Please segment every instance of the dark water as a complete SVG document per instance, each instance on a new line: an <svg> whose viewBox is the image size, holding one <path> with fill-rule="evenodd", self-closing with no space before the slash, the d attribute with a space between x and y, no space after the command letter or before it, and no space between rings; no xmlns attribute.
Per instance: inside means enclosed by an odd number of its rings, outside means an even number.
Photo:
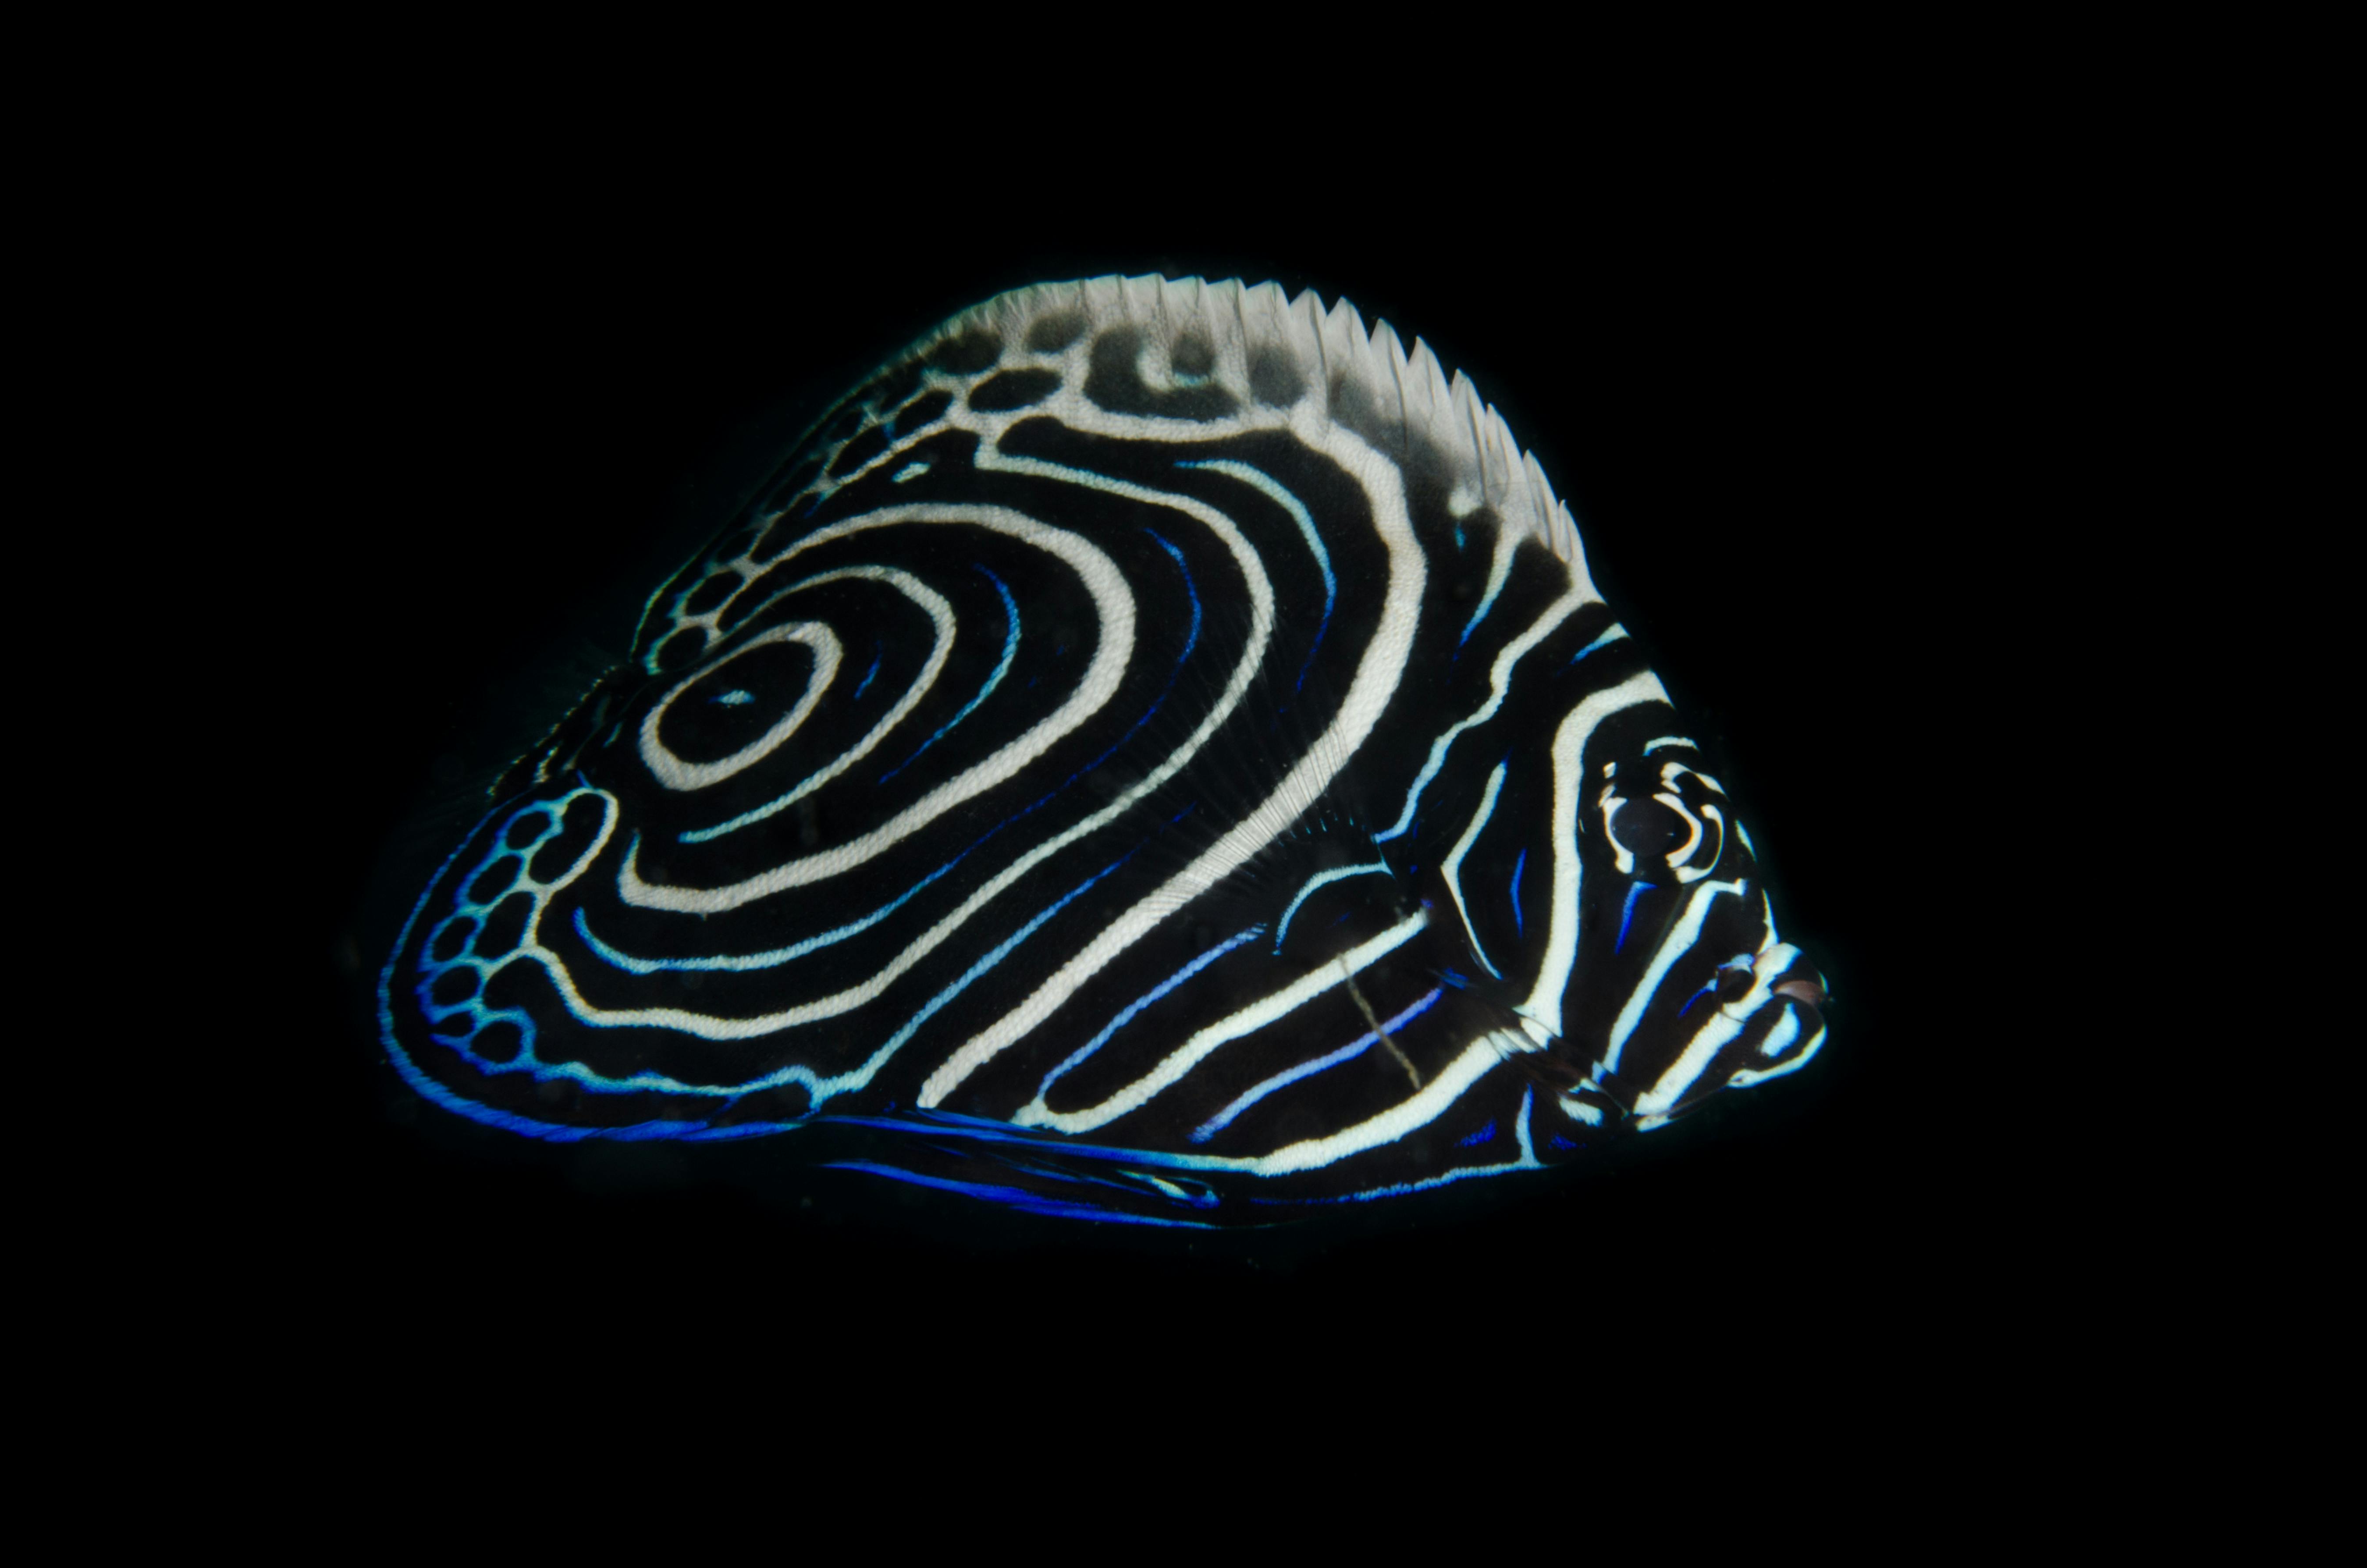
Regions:
<svg viewBox="0 0 2367 1568"><path fill-rule="evenodd" d="M1974 1003L1934 966L1947 926L1947 827L1926 813L1909 732L1932 694L1908 631L1954 503L1916 399L1939 327L1878 274L1862 232L1806 229L1745 255L1697 225L1613 243L1510 252L1447 239L1376 245L1346 234L1277 249L1178 247L1170 234L1108 250L1007 238L961 253L924 236L809 247L603 244L525 224L459 250L425 244L331 315L347 382L321 468L346 476L319 569L334 586L300 626L302 698L324 790L300 882L302 1006L272 1026L289 1097L247 1132L251 1222L312 1301L471 1357L516 1334L572 1355L642 1345L844 1344L856 1359L941 1332L1036 1346L1308 1344L1342 1367L1432 1346L1522 1346L1572 1368L1594 1359L1816 1363L1931 1289L1932 1254L1962 1222L1952 1116ZM715 525L811 411L942 316L1009 286L1111 271L1239 276L1346 296L1468 372L1570 502L1598 586L1641 644L1744 812L1773 882L1779 923L1829 977L1831 1041L1807 1072L1739 1095L1602 1165L1529 1183L1508 1179L1271 1235L1180 1242L1014 1219L973 1203L810 1169L787 1147L548 1150L461 1125L407 1096L379 1060L368 993L408 900L479 810L483 783L623 649L642 595Z"/></svg>

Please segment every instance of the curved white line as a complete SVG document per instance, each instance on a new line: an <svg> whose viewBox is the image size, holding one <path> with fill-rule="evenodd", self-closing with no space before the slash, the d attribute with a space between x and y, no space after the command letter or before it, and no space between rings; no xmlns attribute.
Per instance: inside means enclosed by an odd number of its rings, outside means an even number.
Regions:
<svg viewBox="0 0 2367 1568"><path fill-rule="evenodd" d="M792 592L832 581L852 579L883 582L903 593L929 616L933 624L933 648L923 666L896 703L853 747L771 801L713 826L683 834L684 843L704 842L774 815L845 772L871 752L928 694L947 661L955 634L955 618L950 601L909 573L898 568L858 566L823 573L804 580L784 592Z"/></svg>
<svg viewBox="0 0 2367 1568"><path fill-rule="evenodd" d="M1574 665L1597 651L1615 642L1627 639L1630 635L1622 624L1614 622L1592 641L1572 656L1569 664Z"/></svg>
<svg viewBox="0 0 2367 1568"><path fill-rule="evenodd" d="M1494 978L1501 979L1501 972L1489 960L1473 926L1459 882L1459 872L1464 859L1491 815L1506 774L1506 763L1500 762L1489 778L1480 806L1442 865L1442 871L1468 937L1473 953Z"/></svg>
<svg viewBox="0 0 2367 1568"><path fill-rule="evenodd" d="M1408 941L1428 925L1428 913L1421 911L1288 985L1194 1033L1143 1075L1093 1107L1060 1113L1050 1109L1040 1094L1010 1119L1014 1125L1049 1128L1071 1133L1092 1131L1130 1112L1184 1077L1222 1045L1253 1033L1344 983Z"/></svg>
<svg viewBox="0 0 2367 1568"><path fill-rule="evenodd" d="M1261 667L1273 628L1273 589L1254 552L1229 518L1189 497L1157 493L1046 464L1032 466L1073 483L1088 483L1182 512L1208 528L1225 545L1241 572L1251 606L1251 632L1222 696L1192 734L1141 780L1098 812L1018 858L877 972L831 995L754 1017L732 1018L671 1008L602 1009L584 1001L561 965L545 965L572 1016L592 1027L641 1026L671 1028L711 1040L748 1039L844 1014L876 998L986 905L1044 860L1121 816L1180 772L1232 714ZM787 1078L807 1085L816 1107L832 1096L866 1085L896 1048L885 1045L855 1069L825 1078L798 1067Z"/></svg>
<svg viewBox="0 0 2367 1568"><path fill-rule="evenodd" d="M1308 880L1289 903L1276 926L1274 950L1278 953L1283 943L1288 926L1297 910L1311 894L1324 885L1351 877L1374 873L1391 874L1391 869L1385 860L1332 869L1318 873Z"/></svg>
<svg viewBox="0 0 2367 1568"><path fill-rule="evenodd" d="M1677 870L1689 859L1692 853L1703 841L1703 829L1701 822L1684 804L1681 797L1670 792L1655 793L1652 799L1672 810L1684 818L1690 830L1689 836L1684 844L1668 852L1664 858L1671 870Z"/></svg>
<svg viewBox="0 0 2367 1568"><path fill-rule="evenodd" d="M1685 1049L1652 1086L1637 1098L1633 1110L1637 1117L1656 1116L1672 1108L1708 1067L1717 1053L1740 1032L1756 1008L1769 999L1774 971L1762 968L1755 971L1751 987L1740 997L1723 1006L1694 1035Z"/></svg>
<svg viewBox="0 0 2367 1568"><path fill-rule="evenodd" d="M1757 1053L1763 1058L1773 1059L1779 1057L1799 1035L1799 1015L1797 1010L1787 1008L1784 1016L1761 1042Z"/></svg>
<svg viewBox="0 0 2367 1568"><path fill-rule="evenodd" d="M1501 1030L1470 1042L1457 1057L1405 1100L1379 1115L1331 1135L1286 1146L1244 1165L1261 1175L1270 1176L1318 1168L1398 1139L1435 1119L1508 1056L1528 1049L1519 1035ZM1526 1168L1523 1163L1504 1168Z"/></svg>
<svg viewBox="0 0 2367 1568"><path fill-rule="evenodd" d="M1738 1070L1727 1080L1729 1088L1745 1087L1795 1072L1813 1059L1820 1049L1826 1035L1826 1027L1821 1022L1795 1057L1772 1067Z"/></svg>
<svg viewBox="0 0 2367 1568"><path fill-rule="evenodd" d="M852 870L957 806L1009 778L1107 704L1122 679L1133 650L1136 611L1133 597L1115 562L1086 539L999 506L926 505L885 508L821 529L798 541L781 559L856 533L911 523L976 526L1004 534L1057 556L1076 572L1096 606L1099 639L1091 663L1070 699L1030 730L865 835L811 855L794 858L737 882L708 888L654 885L642 880L631 857L619 873L619 894L628 904L685 913L714 914Z"/></svg>
<svg viewBox="0 0 2367 1568"><path fill-rule="evenodd" d="M1375 842L1387 842L1409 831L1421 794L1442 767L1451 744L1461 733L1492 718L1507 698L1512 667L1577 609L1598 599L1591 585L1582 579L1547 608L1529 629L1501 650L1490 668L1491 695L1478 710L1444 732L1433 743L1426 761L1408 792L1399 818L1389 828L1374 835Z"/></svg>
<svg viewBox="0 0 2367 1568"><path fill-rule="evenodd" d="M1720 795L1726 794L1721 784L1715 778L1678 761L1670 761L1664 764L1661 770L1661 777L1664 786L1672 789L1679 788L1677 780L1680 776L1688 775L1699 778L1707 789Z"/></svg>
<svg viewBox="0 0 2367 1568"><path fill-rule="evenodd" d="M1722 894L1740 895L1746 884L1739 881L1729 882L1713 882L1697 885L1680 918L1654 953L1654 957L1623 1008L1611 1032L1602 1065L1605 1071L1616 1071L1623 1049L1675 960L1694 947L1715 898Z"/></svg>
<svg viewBox="0 0 2367 1568"><path fill-rule="evenodd" d="M1617 837L1612 827L1613 820L1618 810L1626 803L1625 799L1618 795L1614 785L1606 785L1599 797L1599 812L1603 820L1605 841L1611 846L1614 871L1623 876L1632 875L1634 868L1633 853Z"/></svg>
<svg viewBox="0 0 2367 1568"><path fill-rule="evenodd" d="M1690 859L1693 846L1688 846L1682 857L1672 851L1669 862L1679 886L1684 885L1710 874L1723 857L1723 815L1714 804L1705 803L1701 809L1701 815L1712 824L1716 831L1708 864L1696 868L1682 862Z"/></svg>
<svg viewBox="0 0 2367 1568"><path fill-rule="evenodd" d="M756 764L787 740L810 715L834 676L842 656L841 643L828 627L819 622L800 622L763 632L711 665L702 666L682 679L650 710L641 726L639 747L643 763L664 789L681 791L708 788ZM682 759L659 737L659 725L674 700L688 687L757 648L792 642L810 647L814 662L805 693L790 712L748 745L715 762L691 763Z"/></svg>
<svg viewBox="0 0 2367 1568"><path fill-rule="evenodd" d="M1317 738L1268 798L1186 868L1126 912L1016 1007L953 1052L926 1080L915 1103L932 1108L980 1065L1036 1028L1094 974L1166 918L1244 863L1316 802L1368 735L1400 683L1420 618L1426 567L1408 515L1399 472L1394 464L1343 427L1331 425L1310 411L1294 416L1293 430L1303 443L1334 460L1363 487L1387 554L1388 573L1377 622L1331 724ZM1260 620L1271 627L1271 598L1257 608Z"/></svg>
<svg viewBox="0 0 2367 1568"><path fill-rule="evenodd" d="M1569 712L1557 728L1552 748L1554 773L1554 879L1548 937L1536 981L1529 998L1517 1010L1557 1037L1561 1032L1562 999L1575 960L1579 933L1581 866L1576 834L1581 804L1580 794L1584 746L1601 723L1612 714L1646 702L1668 702L1666 691L1651 673L1643 670L1614 687L1591 693Z"/></svg>
<svg viewBox="0 0 2367 1568"><path fill-rule="evenodd" d="M1457 643L1458 650L1467 642L1491 609L1507 581L1519 539L1512 536L1512 531L1500 517L1497 526L1489 574L1480 602L1462 630Z"/></svg>

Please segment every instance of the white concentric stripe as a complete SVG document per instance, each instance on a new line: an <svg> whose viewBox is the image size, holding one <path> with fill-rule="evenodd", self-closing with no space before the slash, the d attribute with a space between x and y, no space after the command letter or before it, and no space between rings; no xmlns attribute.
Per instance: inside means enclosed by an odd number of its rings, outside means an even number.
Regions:
<svg viewBox="0 0 2367 1568"><path fill-rule="evenodd" d="M916 1102L924 1108L934 1107L971 1072L1037 1026L1096 972L1172 914L1248 860L1315 802L1369 734L1400 683L1419 621L1427 569L1408 514L1399 470L1352 433L1309 415L1293 426L1300 440L1329 457L1362 485L1387 554L1388 575L1376 624L1332 722L1291 769L1270 797L1182 871L1126 913L1001 1020L968 1041L932 1074Z"/></svg>
<svg viewBox="0 0 2367 1568"><path fill-rule="evenodd" d="M1591 585L1581 575L1570 589L1546 608L1530 628L1501 651L1491 666L1489 696L1480 708L1443 733L1433 743L1425 763L1410 789L1397 821L1387 829L1374 835L1376 842L1387 842L1409 831L1421 792L1438 773L1455 739L1465 732L1487 722L1501 709L1508 694L1512 670L1522 659L1580 607L1598 600Z"/></svg>
<svg viewBox="0 0 2367 1568"><path fill-rule="evenodd" d="M1462 863L1492 814L1508 767L1501 761L1489 777L1481 804L1441 866L1442 872L1466 931L1473 953L1492 977L1501 979L1501 974L1488 957L1473 926L1459 881Z"/></svg>
<svg viewBox="0 0 2367 1568"><path fill-rule="evenodd" d="M930 616L933 627L933 647L923 667L898 700L855 744L774 800L717 825L684 835L684 842L701 842L771 816L837 778L870 753L929 694L947 661L955 636L956 619L950 601L907 572L895 568L859 566L823 573L800 582L784 592L793 592L839 580L866 580L885 583L901 592Z"/></svg>
<svg viewBox="0 0 2367 1568"><path fill-rule="evenodd" d="M975 526L1007 535L1059 557L1076 572L1096 606L1098 640L1092 661L1069 699L1021 736L939 787L874 831L812 855L791 858L744 881L712 888L658 886L643 881L631 857L619 873L619 894L628 904L686 913L713 914L736 908L757 899L844 873L866 862L957 806L1012 777L1106 704L1121 682L1133 651L1136 609L1133 596L1116 562L1085 539L1002 507L925 504L881 509L818 530L795 544L781 560L858 532L909 524Z"/></svg>
<svg viewBox="0 0 2367 1568"><path fill-rule="evenodd" d="M1262 665L1273 631L1273 589L1252 548L1228 517L1193 498L1149 491L1087 474L1056 470L1074 483L1089 483L1183 512L1206 528L1225 545L1242 574L1251 608L1250 634L1223 694L1195 732L1157 767L1100 811L1028 851L983 885L875 974L835 994L753 1018L730 1018L673 1008L602 1009L585 1001L554 954L542 963L572 1015L592 1027L643 1026L672 1028L711 1040L747 1039L834 1017L868 1003L948 938L980 909L1048 858L1122 816L1182 770L1235 710ZM829 1078L801 1075L818 1105L830 1096L863 1085L894 1051L885 1046L854 1070Z"/></svg>
<svg viewBox="0 0 2367 1568"><path fill-rule="evenodd" d="M1602 1067L1606 1071L1616 1071L1624 1045L1634 1031L1672 963L1695 945L1715 897L1723 894L1741 895L1746 883L1738 881L1730 882L1704 882L1694 887L1681 915L1658 948L1641 980L1631 993L1610 1034Z"/></svg>
<svg viewBox="0 0 2367 1568"><path fill-rule="evenodd" d="M1553 826L1554 878L1548 937L1535 984L1527 1001L1516 1009L1555 1036L1561 1033L1562 1000L1576 957L1580 916L1580 897L1582 871L1577 836L1583 751L1593 732L1612 714L1646 702L1668 702L1667 693L1656 677L1646 670L1612 687L1591 693L1567 715L1557 729L1553 745L1554 787Z"/></svg>
<svg viewBox="0 0 2367 1568"><path fill-rule="evenodd" d="M1428 925L1427 912L1420 912L1279 990L1195 1032L1140 1077L1093 1107L1069 1112L1052 1111L1040 1095L1011 1118L1014 1125L1049 1128L1072 1134L1094 1130L1133 1110L1187 1074L1221 1046L1263 1028L1310 1001L1343 984L1418 934Z"/></svg>
<svg viewBox="0 0 2367 1568"><path fill-rule="evenodd" d="M807 720L832 682L843 656L842 645L828 626L816 622L801 622L767 630L713 663L700 666L672 687L649 712L640 729L638 750L644 764L663 788L680 792L708 787L755 765L787 741ZM809 647L814 660L805 692L790 711L753 742L725 757L705 764L681 760L663 741L658 728L674 701L685 691L751 651L785 642L796 642Z"/></svg>

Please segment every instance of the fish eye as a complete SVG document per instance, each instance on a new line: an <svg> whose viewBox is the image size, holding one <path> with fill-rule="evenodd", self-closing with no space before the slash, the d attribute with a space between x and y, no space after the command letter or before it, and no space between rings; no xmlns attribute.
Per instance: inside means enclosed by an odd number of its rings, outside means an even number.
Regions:
<svg viewBox="0 0 2367 1568"><path fill-rule="evenodd" d="M1684 825L1674 812L1653 799L1628 800L1613 813L1609 825L1612 837L1639 861L1660 860L1685 837Z"/></svg>

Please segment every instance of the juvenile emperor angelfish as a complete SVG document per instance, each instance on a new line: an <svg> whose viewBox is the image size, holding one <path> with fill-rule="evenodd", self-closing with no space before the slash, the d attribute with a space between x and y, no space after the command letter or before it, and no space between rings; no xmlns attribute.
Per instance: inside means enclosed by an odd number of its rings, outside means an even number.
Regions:
<svg viewBox="0 0 2367 1568"><path fill-rule="evenodd" d="M1715 1092L1795 1072L1824 1040L1822 978L1777 932L1748 835L1656 679L1592 585L1570 514L1469 381L1350 308L1258 286L1148 278L1040 285L1000 296L946 323L830 409L727 528L650 597L629 654L496 788L496 802L419 897L380 980L383 1044L410 1085L447 1111L537 1139L718 1140L787 1135L823 1120L876 1128L852 1168L1047 1213L1164 1225L1274 1221L1334 1205L1557 1165L1625 1130L1653 1130Z"/></svg>

